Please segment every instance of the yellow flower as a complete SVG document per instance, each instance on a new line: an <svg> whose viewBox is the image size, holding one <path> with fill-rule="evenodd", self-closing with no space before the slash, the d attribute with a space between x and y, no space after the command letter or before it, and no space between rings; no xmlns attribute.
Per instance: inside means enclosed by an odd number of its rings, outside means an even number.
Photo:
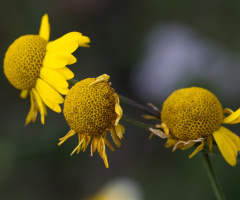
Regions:
<svg viewBox="0 0 240 200"><path fill-rule="evenodd" d="M78 32L71 32L54 41L49 42L50 31L50 27L47 13L42 18L39 35L24 35L15 40L9 47L5 55L4 62L4 72L7 78L14 87L21 90L21 98L26 98L30 92L31 107L26 119L26 125L31 121L35 122L39 110L42 124L44 124L44 119L47 114L46 106L56 112L62 112L59 104L63 103L64 99L60 94L66 94L69 92L67 80L73 78L74 74L65 66L75 63L76 59L72 54L79 46L88 47L88 43L90 42L89 38Z"/></svg>
<svg viewBox="0 0 240 200"><path fill-rule="evenodd" d="M163 104L161 115L162 125L156 125L157 128L162 128L164 131L164 136L168 138L165 146L168 147L174 146L173 151L179 148L183 150L187 149L198 142L201 143L189 157L192 157L203 149L205 139L209 146L210 152L212 152L212 143L214 138L219 149L225 160L232 166L236 165L236 159L237 155L240 150L240 138L228 129L220 125L223 123L226 124L234 124L240 122L240 108L235 112L229 109L222 109L222 106L216 96L206 89L195 87L181 89L172 93ZM223 114L229 114L226 118ZM153 133L157 130L152 129Z"/></svg>
<svg viewBox="0 0 240 200"><path fill-rule="evenodd" d="M119 100L118 96L110 86L108 82L110 77L105 74L95 78L88 78L81 81L74 85L66 96L64 104L64 108L63 112L66 120L71 128L71 129L66 136L60 139L59 145L60 145L73 135L78 134L79 143L73 151L71 155L75 152L79 153L81 150L85 151L92 137L91 150L91 155L97 150L104 161L106 168L109 167L106 154L105 147L105 143L113 152L114 150L112 146L106 137L106 131L110 132L113 140L118 147L121 145L119 139L123 139L124 127L119 124L119 121L122 116L122 110L119 104Z"/></svg>

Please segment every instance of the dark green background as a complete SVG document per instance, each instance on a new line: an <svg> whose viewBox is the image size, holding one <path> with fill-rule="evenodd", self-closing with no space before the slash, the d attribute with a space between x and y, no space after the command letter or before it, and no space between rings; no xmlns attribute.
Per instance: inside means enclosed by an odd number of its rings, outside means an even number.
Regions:
<svg viewBox="0 0 240 200"><path fill-rule="evenodd" d="M140 129L120 121L125 127L126 131L120 148L115 147L115 152L107 151L110 168L106 169L103 162L97 153L91 158L89 147L85 153L75 154L70 158L70 154L77 144L77 136L70 139L60 147L57 146L59 138L63 136L69 131L69 127L65 121L63 115L55 113L49 110L45 125L41 125L39 117L35 123L24 126L25 120L30 107L30 99L24 100L19 98L20 91L16 90L7 80L1 67L0 72L0 192L0 199L7 200L45 200L82 199L95 193L106 183L111 180L124 177L131 179L139 185L146 200L173 199L191 200L214 199L215 197L203 165L200 154L191 159L187 157L193 149L186 151L179 151L172 153L170 149L164 149L164 140L156 137L148 141L148 133ZM8 46L19 36L27 34L38 34L41 18L44 13L48 13L51 26L51 41L71 31L79 31L91 38L91 48L79 48L74 54L79 62L69 67L75 74L75 78L79 80L90 77L95 77L105 73L111 76L112 87L120 94L127 96L141 103L148 103L142 101L131 85L132 70L137 64L145 52L143 43L146 36L156 24L178 21L192 28L201 34L205 39L214 41L238 58L240 47L240 2L236 0L226 1L196 1L184 0L180 1L138 0L124 0L120 1L108 0L35 0L0 0L0 54L2 62ZM214 169L227 199L239 199L240 171L240 166L230 167L221 156L211 157ZM217 92L218 96L225 106L234 109L240 107L240 94L230 99L223 93ZM127 114L138 119L142 113L124 106ZM233 125L230 129L240 134L240 125ZM214 93L220 90L216 85L208 85ZM207 84L202 80L196 80L199 86ZM162 103L155 100L156 105L160 108ZM232 87L238 89L240 81ZM167 95L173 91L166 91ZM235 84L237 80L233 80Z"/></svg>

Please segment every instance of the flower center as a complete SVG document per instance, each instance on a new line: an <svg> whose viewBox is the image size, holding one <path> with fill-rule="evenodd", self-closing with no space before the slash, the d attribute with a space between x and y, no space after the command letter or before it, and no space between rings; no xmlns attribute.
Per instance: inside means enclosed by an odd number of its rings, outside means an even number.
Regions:
<svg viewBox="0 0 240 200"><path fill-rule="evenodd" d="M44 57L46 52L47 41L38 35L26 35L19 38L12 43L8 49L5 55L4 64L4 72L6 76L12 85L18 89L24 90L28 90L35 86L37 78L39 78L40 70L42 66Z"/></svg>
<svg viewBox="0 0 240 200"><path fill-rule="evenodd" d="M90 136L100 136L108 129L113 125L117 117L115 110L115 105L114 90L105 82L99 82L95 84L89 85L97 79L93 78L88 78L79 82L72 87L66 97L64 104L64 115L66 120L70 126L72 130L73 130L80 134L84 134Z"/></svg>
<svg viewBox="0 0 240 200"><path fill-rule="evenodd" d="M170 131L170 132L176 139L185 141L192 140L200 138L204 138L210 135L219 128L222 122L223 118L222 106L217 97L207 90L202 88L192 87L178 90L172 93L163 104L161 116L162 121L166 124Z"/></svg>

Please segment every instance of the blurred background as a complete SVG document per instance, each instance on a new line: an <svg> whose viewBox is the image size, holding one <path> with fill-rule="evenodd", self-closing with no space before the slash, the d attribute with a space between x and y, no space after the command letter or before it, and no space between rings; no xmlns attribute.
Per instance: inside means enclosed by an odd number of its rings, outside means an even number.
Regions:
<svg viewBox="0 0 240 200"><path fill-rule="evenodd" d="M69 67L75 74L76 79L80 80L90 77L96 77L105 73L111 76L110 80L116 92L143 104L151 102L160 109L163 102L174 90L185 87L194 86L203 87L213 92L224 106L235 110L240 107L240 53L240 2L235 0L229 1L194 1L184 0L180 1L136 0L125 0L119 1L104 0L0 0L0 55L3 62L5 52L10 44L21 35L30 34L38 34L42 15L48 13L51 26L51 33L50 40L54 40L68 32L78 31L91 38L91 48L79 48L74 54L79 61ZM148 140L149 133L120 120L126 131L120 148L115 147L115 152L107 149L108 160L110 168L106 169L102 160L97 153L91 158L89 147L85 153L69 155L77 144L77 135L58 147L58 139L63 136L69 131L69 127L62 115L49 110L45 125L41 125L39 117L35 123L24 126L25 120L30 107L30 99L23 100L19 97L20 91L16 90L8 81L4 75L3 68L0 68L0 129L0 199L7 200L62 200L67 199L76 200L89 199L97 200L99 194L110 194L103 200L118 200L112 197L116 194L127 194L122 200L141 200L180 199L189 200L216 199L208 178L200 154L188 160L188 156L193 149L172 153L170 149L164 149L164 140L156 137ZM239 165L232 167L226 163L222 157L214 156L211 160L218 179L227 199L239 199L240 169ZM130 117L141 120L142 113L127 106L122 105L125 114ZM240 125L232 125L230 129L240 136Z"/></svg>

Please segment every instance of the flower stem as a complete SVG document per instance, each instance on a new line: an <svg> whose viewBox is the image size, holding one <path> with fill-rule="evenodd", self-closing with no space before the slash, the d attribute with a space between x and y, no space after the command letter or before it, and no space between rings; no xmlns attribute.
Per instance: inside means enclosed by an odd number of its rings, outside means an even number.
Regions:
<svg viewBox="0 0 240 200"><path fill-rule="evenodd" d="M158 118L160 118L160 111L154 109L150 107L143 105L140 104L128 98L118 94L120 101L124 103L128 104L136 108L149 114Z"/></svg>
<svg viewBox="0 0 240 200"><path fill-rule="evenodd" d="M77 79L71 79L67 81L69 82L68 83L72 86L76 84L76 83L80 81L76 80Z"/></svg>
<svg viewBox="0 0 240 200"><path fill-rule="evenodd" d="M218 200L223 200L225 199L222 191L221 190L220 186L217 181L210 161L209 155L205 153L202 153L202 157L204 161L205 167L209 178L215 194L217 199Z"/></svg>
<svg viewBox="0 0 240 200"><path fill-rule="evenodd" d="M144 123L138 121L125 116L122 116L121 120L122 120L131 124L132 125L137 126L135 127L141 128L147 131L148 131L150 130L148 129L153 127L150 125L148 125Z"/></svg>

